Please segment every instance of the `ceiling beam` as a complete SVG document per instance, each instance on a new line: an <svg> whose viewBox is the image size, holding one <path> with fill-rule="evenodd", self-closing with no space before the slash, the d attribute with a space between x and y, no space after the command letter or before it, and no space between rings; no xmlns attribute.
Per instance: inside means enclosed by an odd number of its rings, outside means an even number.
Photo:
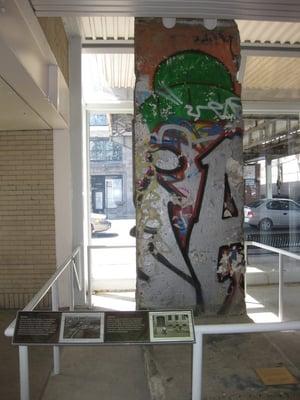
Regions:
<svg viewBox="0 0 300 400"><path fill-rule="evenodd" d="M225 1L215 0L188 0L183 2L182 0L109 0L111 1L96 0L87 2L86 0L62 0L58 1L48 0L31 0L34 10L38 16L50 16L54 17L61 16L123 16L146 17L169 17L221 19L235 19L273 21L289 21L300 22L300 3L293 0L255 0L250 1L238 0L229 0Z"/></svg>
<svg viewBox="0 0 300 400"><path fill-rule="evenodd" d="M262 43L249 43L243 42L241 45L241 51L244 56L248 56L277 57L290 57L294 58L296 57L300 57L300 45L294 45L286 44L278 45Z"/></svg>
<svg viewBox="0 0 300 400"><path fill-rule="evenodd" d="M89 41L85 40L82 44L82 53L97 54L134 54L134 43L132 39L132 41L120 40L91 40Z"/></svg>
<svg viewBox="0 0 300 400"><path fill-rule="evenodd" d="M251 101L245 100L242 101L243 109L243 116L256 115L256 116L263 115L272 115L276 116L281 115L290 116L294 116L299 119L300 109L300 101L285 101L287 102L279 101Z"/></svg>
<svg viewBox="0 0 300 400"><path fill-rule="evenodd" d="M86 103L84 107L86 111L92 111L96 112L109 113L113 112L118 113L129 113L129 114L133 113L134 109L133 100L131 101L124 101L105 103L91 103L93 104Z"/></svg>

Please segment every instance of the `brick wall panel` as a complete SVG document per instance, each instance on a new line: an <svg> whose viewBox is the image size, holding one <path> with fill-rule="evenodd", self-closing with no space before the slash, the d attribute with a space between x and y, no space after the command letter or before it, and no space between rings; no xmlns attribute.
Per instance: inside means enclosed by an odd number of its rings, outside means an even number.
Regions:
<svg viewBox="0 0 300 400"><path fill-rule="evenodd" d="M0 287L0 308L20 308L26 305L54 271L56 262L55 247L55 222L54 199L53 164L53 131L24 131L12 132L0 131L0 138ZM47 297L41 305L46 306L50 304Z"/></svg>

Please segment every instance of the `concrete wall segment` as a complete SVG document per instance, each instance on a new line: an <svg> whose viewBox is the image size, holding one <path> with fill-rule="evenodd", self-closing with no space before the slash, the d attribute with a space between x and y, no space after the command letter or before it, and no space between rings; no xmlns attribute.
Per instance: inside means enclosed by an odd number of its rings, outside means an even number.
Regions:
<svg viewBox="0 0 300 400"><path fill-rule="evenodd" d="M135 91L135 151L137 230L137 266L138 270L137 297L138 308L149 308L193 307L196 311L209 314L224 313L243 313L245 309L243 286L244 258L242 252L243 186L242 165L242 129L240 96L241 88L236 79L240 56L239 51L239 34L234 21L220 21L213 31L204 28L202 20L177 19L175 28L166 29L159 18L138 18L135 27L135 64L137 80Z"/></svg>

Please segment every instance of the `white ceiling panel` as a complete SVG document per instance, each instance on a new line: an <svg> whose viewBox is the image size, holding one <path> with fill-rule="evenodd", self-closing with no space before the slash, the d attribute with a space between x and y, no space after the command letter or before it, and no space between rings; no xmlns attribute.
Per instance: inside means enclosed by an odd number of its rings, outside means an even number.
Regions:
<svg viewBox="0 0 300 400"><path fill-rule="evenodd" d="M243 99L252 100L268 100L272 101L279 100L291 101L300 99L300 58L284 57L247 57L247 61L245 74L242 85L242 95Z"/></svg>
<svg viewBox="0 0 300 400"><path fill-rule="evenodd" d="M300 90L300 59L298 58L265 57L248 57L245 76L243 83L243 87L254 89L295 89Z"/></svg>
<svg viewBox="0 0 300 400"><path fill-rule="evenodd" d="M300 44L300 22L293 23L289 22L281 22L259 21L245 21L239 20L237 21L240 33L241 42L262 43L272 43L270 44L278 43L283 44L288 43L292 45L295 44Z"/></svg>
<svg viewBox="0 0 300 400"><path fill-rule="evenodd" d="M90 39L97 40L101 39L106 40L124 40L133 39L134 33L134 18L122 17L81 17L80 22L83 35L86 39Z"/></svg>
<svg viewBox="0 0 300 400"><path fill-rule="evenodd" d="M0 102L1 106L0 111L0 130L14 130L49 129L49 126L26 104L10 87L4 80L0 78Z"/></svg>

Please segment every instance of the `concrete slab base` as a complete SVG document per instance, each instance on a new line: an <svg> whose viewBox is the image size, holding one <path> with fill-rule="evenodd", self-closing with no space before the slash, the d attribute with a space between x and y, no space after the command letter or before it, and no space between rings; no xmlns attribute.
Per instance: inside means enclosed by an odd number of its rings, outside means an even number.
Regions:
<svg viewBox="0 0 300 400"><path fill-rule="evenodd" d="M0 364L0 400L19 400L20 396L19 389L19 370L18 347L11 344L11 338L5 337L3 333L6 328L12 321L15 318L17 310L0 310ZM30 376L30 382L31 400L40 400L51 371L52 365L52 349L49 347L41 346L31 346L29 350Z"/></svg>
<svg viewBox="0 0 300 400"><path fill-rule="evenodd" d="M51 377L42 400L80 400L84 399L93 400L150 400L149 392L145 374L142 347L132 346L113 346L105 347L86 346L84 347L64 347L61 358L61 374L56 376Z"/></svg>
<svg viewBox="0 0 300 400"><path fill-rule="evenodd" d="M276 367L285 366L299 381L300 375L300 354L298 354L296 362L291 362L282 350L275 347L272 342L275 336L278 341L282 341L282 335L279 340L279 334L272 334L270 338L268 334L246 334L242 335L213 335L205 337L204 344L203 400L217 400L226 399L235 400L239 399L248 400L252 399L271 400L281 399L300 400L300 384L288 385L266 386L262 383L255 372L255 368L264 367ZM149 359L153 362L152 370L157 371L154 375L156 382L152 387L152 400L191 400L191 370L192 350L191 345L173 346L153 346L150 351ZM285 333L284 345L288 345L289 337L293 335L292 346L297 342L299 348L300 334L292 333Z"/></svg>

